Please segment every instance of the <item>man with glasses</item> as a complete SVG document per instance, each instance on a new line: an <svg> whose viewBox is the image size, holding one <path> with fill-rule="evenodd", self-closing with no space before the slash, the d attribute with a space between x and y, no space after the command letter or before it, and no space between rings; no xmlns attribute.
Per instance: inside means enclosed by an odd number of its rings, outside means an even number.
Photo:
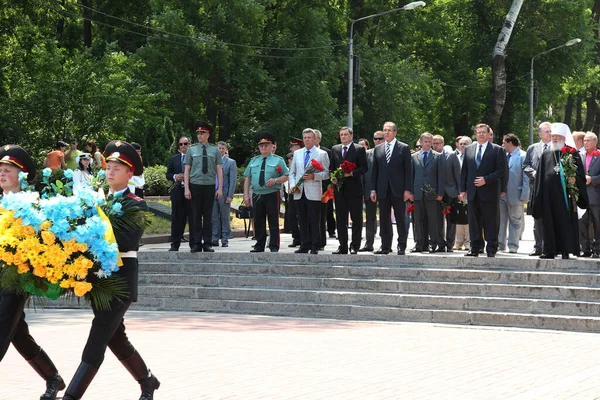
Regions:
<svg viewBox="0 0 600 400"><path fill-rule="evenodd" d="M194 234L191 201L185 198L184 183L185 157L190 144L190 139L184 136L178 139L178 153L171 157L166 174L166 179L174 183L170 190L171 204L171 246L169 251L178 251L185 231L186 220L188 224L190 239L190 249L194 244L193 235Z"/></svg>
<svg viewBox="0 0 600 400"><path fill-rule="evenodd" d="M191 252L214 252L212 245L212 215L215 195L217 199L221 197L223 180L222 167L222 157L217 147L208 143L211 131L210 126L204 121L199 120L194 124L199 143L189 148L185 161L184 182L185 198L192 201L194 224L194 241L191 247Z"/></svg>
<svg viewBox="0 0 600 400"><path fill-rule="evenodd" d="M461 170L461 165L454 151L449 152L444 149L445 141L442 135L434 135L432 144L433 150L441 153L444 165L444 195L443 202L450 205L454 204L459 193L459 186ZM441 227L443 233L445 233L445 247L447 252L452 252L454 246L456 234L456 225L451 222L451 214L446 214L445 219L446 226L445 230ZM443 225L444 220L439 221Z"/></svg>

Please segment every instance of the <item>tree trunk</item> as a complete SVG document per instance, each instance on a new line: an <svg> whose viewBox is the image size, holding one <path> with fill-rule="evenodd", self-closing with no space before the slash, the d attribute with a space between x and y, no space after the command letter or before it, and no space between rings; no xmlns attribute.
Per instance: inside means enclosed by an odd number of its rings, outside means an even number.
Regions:
<svg viewBox="0 0 600 400"><path fill-rule="evenodd" d="M87 7L91 7L91 0L81 0L81 4L85 7L83 7L83 27L84 45L89 48L92 44L92 27L90 17L91 19L91 10Z"/></svg>
<svg viewBox="0 0 600 400"><path fill-rule="evenodd" d="M497 130L502 113L504 109L506 98L506 72L505 68L506 48L509 41L517 18L524 0L514 0L506 18L493 51L492 62L492 72L493 90L492 103L488 119L488 124L495 130ZM497 132L498 136L501 133Z"/></svg>
<svg viewBox="0 0 600 400"><path fill-rule="evenodd" d="M595 122L597 119L598 109L598 105L596 100L597 96L597 90L592 90L586 100L587 109L586 114L586 119L583 128L584 131L591 131L594 127Z"/></svg>
<svg viewBox="0 0 600 400"><path fill-rule="evenodd" d="M575 130L580 131L582 128L583 123L582 120L582 97L579 93L577 96L576 111L576 115Z"/></svg>
<svg viewBox="0 0 600 400"><path fill-rule="evenodd" d="M565 108L565 115L564 120L563 122L567 125L571 126L572 115L573 113L574 99L572 95L569 95L567 101Z"/></svg>

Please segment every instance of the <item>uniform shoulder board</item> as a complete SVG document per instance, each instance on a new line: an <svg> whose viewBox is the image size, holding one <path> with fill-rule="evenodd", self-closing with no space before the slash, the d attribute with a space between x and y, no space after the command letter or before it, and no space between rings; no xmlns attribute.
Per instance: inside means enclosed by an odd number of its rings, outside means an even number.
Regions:
<svg viewBox="0 0 600 400"><path fill-rule="evenodd" d="M141 202L143 201L143 199L137 196L133 193L130 192L127 196L128 197L136 201Z"/></svg>

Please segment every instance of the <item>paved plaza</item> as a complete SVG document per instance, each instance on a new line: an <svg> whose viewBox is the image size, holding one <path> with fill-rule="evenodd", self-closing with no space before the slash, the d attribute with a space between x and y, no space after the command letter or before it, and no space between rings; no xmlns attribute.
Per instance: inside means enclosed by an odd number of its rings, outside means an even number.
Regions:
<svg viewBox="0 0 600 400"><path fill-rule="evenodd" d="M499 328L486 328L414 323L383 323L215 314L131 311L126 316L129 337L162 383L155 399L480 399L600 399L600 335L594 334ZM48 310L27 313L32 334L52 357L66 380L71 378L78 364L91 319L89 310ZM0 365L0 399L37 399L44 383L12 347ZM84 398L88 400L130 400L139 398L138 385L109 351L103 365Z"/></svg>

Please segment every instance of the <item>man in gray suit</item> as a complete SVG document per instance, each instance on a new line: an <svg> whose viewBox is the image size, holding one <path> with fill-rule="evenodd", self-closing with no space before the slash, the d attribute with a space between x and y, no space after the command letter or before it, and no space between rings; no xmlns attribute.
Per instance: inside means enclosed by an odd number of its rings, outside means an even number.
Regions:
<svg viewBox="0 0 600 400"><path fill-rule="evenodd" d="M220 238L222 247L228 247L228 242L231 236L230 215L230 208L234 193L236 184L237 172L237 166L235 161L227 156L228 146L225 142L219 141L217 145L222 157L223 184L222 186L223 194L220 198L216 198L214 202L212 218L212 246L218 246ZM218 183L215 184L218 188Z"/></svg>
<svg viewBox="0 0 600 400"><path fill-rule="evenodd" d="M357 251L361 252L370 252L374 251L374 240L377 230L377 203L372 201L370 197L370 193L372 189L372 177L369 172L363 175L364 197L366 216L366 222L365 226L366 232L366 242L364 246ZM357 142L366 149L367 163L368 171L372 171L373 165L374 149L370 149L370 147L368 139L362 138ZM383 131L376 131L373 136L374 142L374 146L384 142Z"/></svg>
<svg viewBox="0 0 600 400"><path fill-rule="evenodd" d="M445 252L446 248L443 236L443 218L439 201L443 199L444 189L444 165L442 155L430 148L434 137L431 133L425 132L419 137L422 149L412 154L413 189L411 198L414 202L414 217L415 247L410 251L415 252L429 251L428 235L431 239L431 248L430 253ZM426 186L432 187L436 194L426 193Z"/></svg>
<svg viewBox="0 0 600 400"><path fill-rule="evenodd" d="M530 189L529 184L529 178L523 170L523 163L527 153L520 149L520 142L518 137L512 133L504 136L503 141L503 146L507 153L508 173L508 181L506 193L500 197L500 221L499 244L499 250L506 250L507 246L510 253L517 253L520 237L525 225L524 210L524 204L528 201ZM508 243L507 242L507 227L508 229Z"/></svg>
<svg viewBox="0 0 600 400"><path fill-rule="evenodd" d="M583 257L600 258L600 155L596 148L598 141L597 135L592 132L587 132L583 140L585 151L584 153L580 153L586 173L586 189L589 200L589 204L588 208L583 216L579 221L580 239L580 243ZM591 226L593 235L593 242L589 236Z"/></svg>
<svg viewBox="0 0 600 400"><path fill-rule="evenodd" d="M550 148L551 134L551 122L544 122L539 125L538 133L540 137L540 142L530 145L527 150L526 157L523 163L523 169L530 180L530 195L533 196L533 188L535 180L535 175L544 151ZM534 235L535 241L534 250L528 255L533 256L538 256L542 254L542 246L543 224L542 219L534 219ZM528 215L531 211L531 197L528 206Z"/></svg>
<svg viewBox="0 0 600 400"><path fill-rule="evenodd" d="M444 166L444 195L443 199L444 203L451 205L454 203L459 193L459 186L461 170L461 165L456 152L452 151L451 152L444 150L445 141L442 135L434 135L432 145L433 150L441 153ZM453 248L455 243L456 233L456 225L450 221L451 214L445 214L445 221L446 225L445 232L445 247L447 252L453 252Z"/></svg>

